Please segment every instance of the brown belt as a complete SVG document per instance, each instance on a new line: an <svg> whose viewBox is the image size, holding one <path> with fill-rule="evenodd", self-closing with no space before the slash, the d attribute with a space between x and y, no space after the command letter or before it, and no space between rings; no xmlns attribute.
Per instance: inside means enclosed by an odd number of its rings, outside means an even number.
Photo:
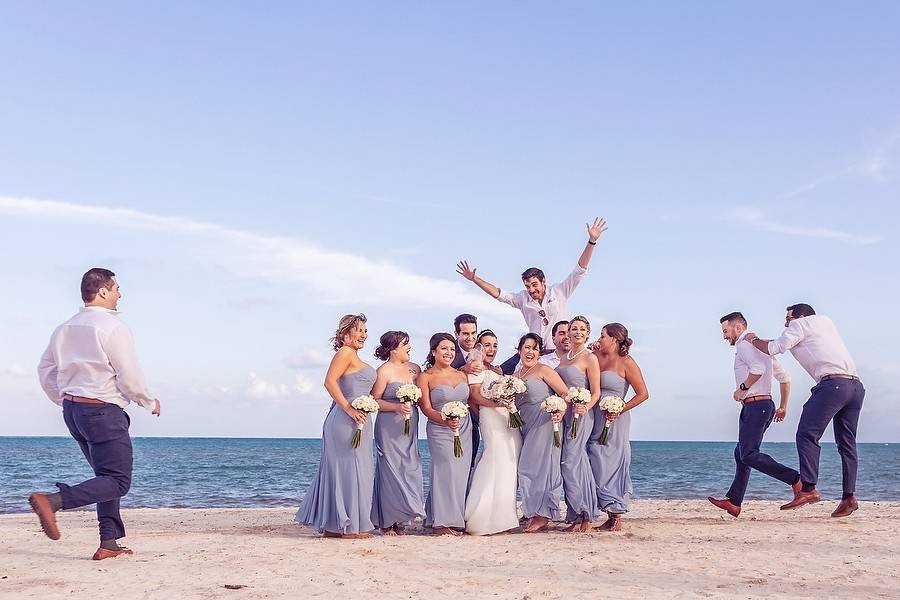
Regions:
<svg viewBox="0 0 900 600"><path fill-rule="evenodd" d="M96 399L78 396L76 396L69 394L64 394L63 399L78 403L93 404L106 404L104 401Z"/></svg>
<svg viewBox="0 0 900 600"><path fill-rule="evenodd" d="M858 382L859 377L851 375L843 374L829 374L831 375L826 375L821 378L820 382L834 379L857 380Z"/></svg>
<svg viewBox="0 0 900 600"><path fill-rule="evenodd" d="M741 402L742 404L746 404L758 401L767 400L772 400L772 395L756 395L752 396L742 399Z"/></svg>

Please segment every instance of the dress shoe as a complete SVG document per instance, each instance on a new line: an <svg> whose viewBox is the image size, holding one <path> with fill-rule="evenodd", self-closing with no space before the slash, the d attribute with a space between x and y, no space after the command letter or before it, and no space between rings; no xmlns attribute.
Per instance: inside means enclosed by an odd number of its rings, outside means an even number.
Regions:
<svg viewBox="0 0 900 600"><path fill-rule="evenodd" d="M55 513L46 494L32 493L29 497L29 502L33 511L38 516L42 530L51 540L59 540L61 536L57 523Z"/></svg>
<svg viewBox="0 0 900 600"><path fill-rule="evenodd" d="M831 516L834 517L844 517L848 516L858 509L858 503L854 496L842 500Z"/></svg>
<svg viewBox="0 0 900 600"><path fill-rule="evenodd" d="M708 499L713 505L727 512L732 516L736 518L738 517L741 511L741 507L733 504L728 498L721 499L717 499L709 495Z"/></svg>
<svg viewBox="0 0 900 600"><path fill-rule="evenodd" d="M815 489L808 492L804 492L802 491L795 493L793 500L785 504L780 507L781 510L790 510L795 509L807 504L818 503L821 499L820 493Z"/></svg>
<svg viewBox="0 0 900 600"><path fill-rule="evenodd" d="M802 491L802 482L798 479L795 483L791 485L792 490L795 496Z"/></svg>
<svg viewBox="0 0 900 600"><path fill-rule="evenodd" d="M126 555L133 555L133 551L127 547L121 546L116 549L108 549L99 547L92 557L92 560L101 560Z"/></svg>

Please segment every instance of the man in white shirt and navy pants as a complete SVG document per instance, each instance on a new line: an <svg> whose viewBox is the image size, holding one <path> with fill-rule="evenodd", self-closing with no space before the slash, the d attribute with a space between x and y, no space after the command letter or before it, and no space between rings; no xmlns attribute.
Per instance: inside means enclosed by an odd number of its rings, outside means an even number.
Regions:
<svg viewBox="0 0 900 600"><path fill-rule="evenodd" d="M38 368L41 385L50 400L62 407L65 423L95 473L95 477L74 486L58 483L59 493L31 493L29 501L47 536L54 540L61 538L55 515L56 511L96 504L101 544L92 558L96 560L131 554L131 550L117 544L117 540L125 536L125 529L119 511L120 498L129 491L132 474L132 445L128 431L131 419L123 409L132 401L160 416L160 402L148 393L143 375L137 361L131 332L118 316L117 303L121 296L115 274L107 269L93 268L83 275L80 292L85 305L78 313L55 330Z"/></svg>
<svg viewBox="0 0 900 600"><path fill-rule="evenodd" d="M789 351L816 383L802 412L796 436L802 486L792 501L782 506L783 511L820 501L821 497L816 487L818 478L820 451L819 441L829 422L833 421L834 437L842 463L843 497L831 517L847 517L858 508L855 492L858 463L856 442L858 421L865 394L865 390L859 378L856 366L834 324L827 316L819 315L807 304L797 304L787 307L785 330L780 338L771 341L759 339L754 334L748 334L747 339L758 349L772 356Z"/></svg>
<svg viewBox="0 0 900 600"><path fill-rule="evenodd" d="M769 455L760 451L760 446L766 431L773 421L782 422L786 414L790 390L790 376L776 360L761 352L745 341L747 333L747 322L741 312L732 312L720 319L723 336L735 349L734 369L736 389L733 394L734 400L743 404L740 414L738 443L734 452L736 466L735 477L724 498L707 497L710 502L735 517L739 516L752 468L792 486L795 493L801 489L800 476L797 471L778 462ZM771 395L771 387L773 378L780 383L780 405L777 411Z"/></svg>

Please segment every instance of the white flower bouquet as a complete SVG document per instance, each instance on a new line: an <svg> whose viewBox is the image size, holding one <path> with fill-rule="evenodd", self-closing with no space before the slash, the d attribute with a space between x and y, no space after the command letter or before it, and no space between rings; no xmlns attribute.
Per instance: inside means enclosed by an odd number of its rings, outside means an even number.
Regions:
<svg viewBox="0 0 900 600"><path fill-rule="evenodd" d="M624 410L625 404L624 400L621 397L613 395L609 395L601 398L598 404L601 410L604 410L608 413L620 414ZM612 423L612 421L607 418L601 434L599 438L599 442L601 445L605 445L607 441L609 429Z"/></svg>
<svg viewBox="0 0 900 600"><path fill-rule="evenodd" d="M568 390L567 397L567 401L572 404L580 404L585 405L589 403L591 399L590 391L585 388L572 386ZM576 439L578 434L578 428L580 416L579 414L575 413L570 432L570 439Z"/></svg>
<svg viewBox="0 0 900 600"><path fill-rule="evenodd" d="M509 428L519 428L525 424L515 405L512 401L515 396L527 391L527 387L524 381L517 377L509 375L504 375L492 382L488 388L488 398L497 404L509 410Z"/></svg>
<svg viewBox="0 0 900 600"><path fill-rule="evenodd" d="M551 415L565 412L567 408L567 405L564 399L556 395L551 395L541 403L540 408L545 412ZM561 446L561 436L558 423L554 421L553 423L554 441L553 443L555 447L560 448Z"/></svg>
<svg viewBox="0 0 900 600"><path fill-rule="evenodd" d="M351 402L351 407L369 414L378 412L379 406L376 400L370 395L363 395L358 397ZM365 423L356 423L356 431L355 431L351 441L351 447L358 448L360 444L361 440L362 431L364 427Z"/></svg>
<svg viewBox="0 0 900 600"><path fill-rule="evenodd" d="M396 394L401 403L414 404L420 400L422 395L420 388L414 384L404 384L399 387ZM410 434L410 425L411 415L405 415L404 434Z"/></svg>
<svg viewBox="0 0 900 600"><path fill-rule="evenodd" d="M442 408L441 413L446 420L455 419L461 419L467 416L469 412L468 406L464 403L455 401L446 403ZM463 456L463 450L459 433L459 428L454 428L454 455L456 458Z"/></svg>

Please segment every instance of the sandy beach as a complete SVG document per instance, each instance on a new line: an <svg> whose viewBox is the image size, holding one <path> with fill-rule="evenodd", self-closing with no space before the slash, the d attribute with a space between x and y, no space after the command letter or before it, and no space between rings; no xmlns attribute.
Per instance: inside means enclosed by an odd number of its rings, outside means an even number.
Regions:
<svg viewBox="0 0 900 600"><path fill-rule="evenodd" d="M848 519L830 519L833 501L783 513L775 502L747 502L740 519L732 519L700 500L636 500L623 532L576 535L553 531L544 534L449 538L414 534L391 538L378 536L365 540L330 540L292 522L293 509L132 509L125 514L134 556L95 562L89 559L96 545L94 513L73 511L59 515L63 538L53 543L42 534L32 514L0 515L0 598L368 598L456 597L528 600L564 598L735 598L776 597L897 598L900 584L900 503L861 503L861 509ZM232 591L224 585L246 586Z"/></svg>

